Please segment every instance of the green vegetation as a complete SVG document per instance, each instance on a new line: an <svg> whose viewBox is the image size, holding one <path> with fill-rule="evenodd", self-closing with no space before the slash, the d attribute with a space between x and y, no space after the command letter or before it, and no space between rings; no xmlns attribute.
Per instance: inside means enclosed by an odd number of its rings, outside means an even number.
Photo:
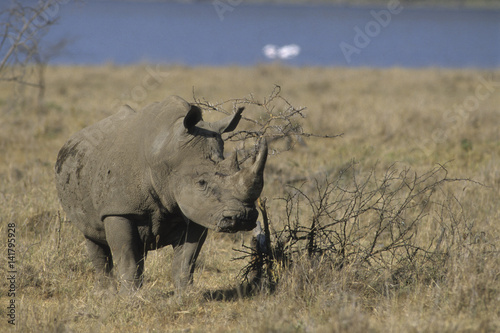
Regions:
<svg viewBox="0 0 500 333"><path fill-rule="evenodd" d="M8 224L16 223L16 323L19 332L225 332L492 332L500 330L500 255L500 135L498 131L500 71L425 69L399 69L292 68L278 65L252 67L158 67L151 65L120 67L110 65L99 67L47 67L44 103L36 106L37 92L16 93L8 82L0 82L0 232L6 249ZM236 260L250 243L250 234L210 234L201 254L192 291L180 297L172 296L173 287L170 275L171 248L151 252L146 261L145 286L137 295L124 299L94 288L95 276L86 257L83 236L67 219L59 204L54 183L53 168L58 150L72 133L115 112L122 103L137 108L174 93L192 102L194 97L214 103L236 98L267 99L277 83L281 88L281 96L297 108L306 107L306 118L293 119L307 133L342 136L329 139L305 137L298 141L271 143L282 152L268 158L264 193L272 229L288 242L292 261L275 265L272 273L278 282L274 290L247 295L237 288L249 259ZM310 252L303 239L293 243L285 236L298 225L307 236L314 220L322 227L329 221L346 221L345 226L355 231L343 239L349 240L342 247L330 231L318 235ZM0 331L8 329L9 282L4 278L0 284ZM399 227L418 220L414 229L383 229L374 244L373 221L395 221ZM349 222L338 217L353 200L366 205L357 205ZM244 116L255 119L263 115L261 106L250 104ZM287 103L277 101L272 112L284 112ZM222 117L216 111L205 111L208 120ZM0 272L7 277L7 258L5 254ZM323 197L329 210L317 209ZM401 244L393 241L407 230ZM381 250L392 244L394 248L380 255ZM369 260L360 257L372 250ZM224 108L230 112L232 103L225 103ZM385 210L384 217L375 208ZM450 182L440 182L445 176Z"/></svg>

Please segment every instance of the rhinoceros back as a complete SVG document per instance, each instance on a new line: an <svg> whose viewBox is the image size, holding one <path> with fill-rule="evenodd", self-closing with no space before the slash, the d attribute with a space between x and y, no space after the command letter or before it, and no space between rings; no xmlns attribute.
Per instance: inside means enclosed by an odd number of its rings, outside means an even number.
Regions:
<svg viewBox="0 0 500 333"><path fill-rule="evenodd" d="M130 159L138 158L134 155L137 150L125 141L136 142L137 138L124 137L123 132L131 131L131 124L136 123L135 119L138 114L128 106L123 106L117 113L94 124L78 132L69 139L59 152L55 168L57 189L62 205L72 222L87 236L98 239L103 227L101 221L104 207L108 206L111 210L116 209L120 210L120 197L130 201L127 197L114 192L124 190L115 183L125 170L135 169L123 158L130 155ZM125 149L131 150L127 153L123 151Z"/></svg>

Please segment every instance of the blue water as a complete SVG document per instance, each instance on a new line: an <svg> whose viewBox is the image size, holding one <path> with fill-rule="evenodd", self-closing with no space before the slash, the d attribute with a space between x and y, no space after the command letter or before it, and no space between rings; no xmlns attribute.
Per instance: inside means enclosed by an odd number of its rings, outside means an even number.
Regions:
<svg viewBox="0 0 500 333"><path fill-rule="evenodd" d="M55 64L100 64L106 62L129 64L137 62L196 65L250 65L278 61L295 66L365 66L386 67L393 66L414 67L433 66L461 68L465 67L500 68L500 10L398 8L393 14L385 7L371 8L367 7L351 8L321 5L246 5L235 0L219 0L227 6L224 13L218 13L213 1L198 3L155 2L97 1L87 0L83 3L61 1L57 9L59 19L46 36L46 43L55 43L63 38L70 42L63 52L50 60ZM273 43L277 48L287 45L294 44L300 47L300 53L288 59L268 59L263 52L263 46ZM382 15L381 21L376 20L374 13Z"/></svg>

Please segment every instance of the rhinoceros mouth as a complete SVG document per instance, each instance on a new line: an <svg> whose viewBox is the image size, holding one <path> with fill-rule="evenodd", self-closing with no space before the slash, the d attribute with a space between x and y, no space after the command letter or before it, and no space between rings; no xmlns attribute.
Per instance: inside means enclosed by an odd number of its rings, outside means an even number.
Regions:
<svg viewBox="0 0 500 333"><path fill-rule="evenodd" d="M253 210L246 216L230 216L222 218L217 225L217 231L221 232L232 233L240 231L248 231L252 230L256 227L256 223L258 212Z"/></svg>

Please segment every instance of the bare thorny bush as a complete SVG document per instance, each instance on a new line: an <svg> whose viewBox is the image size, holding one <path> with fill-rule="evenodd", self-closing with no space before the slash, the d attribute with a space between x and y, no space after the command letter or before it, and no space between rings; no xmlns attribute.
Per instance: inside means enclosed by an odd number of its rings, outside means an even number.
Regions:
<svg viewBox="0 0 500 333"><path fill-rule="evenodd" d="M0 81L5 81L13 84L15 101L24 101L26 96L26 88L34 88L37 92L36 102L39 107L42 105L45 91L45 70L48 59L62 49L67 42L63 40L54 45L43 45L42 41L49 28L58 18L60 3L65 3L70 0L54 0L23 2L15 0L11 0L9 5L3 4L0 10Z"/></svg>
<svg viewBox="0 0 500 333"><path fill-rule="evenodd" d="M328 263L338 271L346 267L357 267L366 272L386 277L392 286L406 285L418 280L436 280L442 278L446 261L453 252L476 243L479 233L469 220L459 199L454 193L454 185L468 183L478 186L482 185L469 179L450 178L445 165L437 165L420 174L405 166L395 163L381 170L376 164L367 172L362 173L353 161L337 173L307 179L301 185L283 184L285 195L274 199L280 201L282 209L268 214L265 198L259 199L258 204L262 214L262 226L258 226L251 245L236 250L242 254L238 259L251 259L241 272L242 280L254 286L273 288L286 271L298 261L308 260L312 263ZM243 106L251 106L259 110L256 118L243 118L252 124L253 129L236 131L226 138L226 142L238 141L243 160L252 155L259 139L266 138L271 147L271 155L290 149L307 138L331 139L339 135L320 135L305 132L300 124L305 115L305 108L296 108L282 96L280 87L276 86L269 96L260 101L253 97L230 100L214 104L194 98L196 104L205 109L226 113L224 106L231 105L234 110Z"/></svg>
<svg viewBox="0 0 500 333"><path fill-rule="evenodd" d="M284 150L289 150L293 148L295 144L303 142L303 138L309 137L326 138L332 138L339 135L321 135L304 132L301 122L305 117L305 107L294 107L288 100L281 96L281 87L276 85L269 96L260 101L251 94L248 98L232 99L217 103L211 103L205 100L199 100L193 92L194 103L204 109L211 110L226 114L230 114L225 109L226 104L231 104L234 111L241 107L252 107L258 110L254 118L243 115L242 119L246 120L251 125L250 129L244 129L232 132L225 139L226 142L231 142L240 143L239 150L242 163L255 152L258 146L257 142L264 137L271 146L270 155L277 154ZM249 142L254 144L247 147Z"/></svg>
<svg viewBox="0 0 500 333"><path fill-rule="evenodd" d="M281 265L289 265L295 258L320 258L338 269L349 266L363 267L373 273L389 274L393 285L406 284L415 280L420 280L428 278L439 279L438 275L428 271L442 265L451 251L463 242L467 226L467 219L458 200L448 186L457 182L470 182L470 180L450 178L445 166L439 165L419 175L407 167L400 167L396 164L387 167L380 177L374 166L366 175L358 175L354 162L336 175L321 180L313 179L311 188L290 186L288 195L281 199L285 205L284 228L276 233L276 251L284 254L285 260Z"/></svg>

